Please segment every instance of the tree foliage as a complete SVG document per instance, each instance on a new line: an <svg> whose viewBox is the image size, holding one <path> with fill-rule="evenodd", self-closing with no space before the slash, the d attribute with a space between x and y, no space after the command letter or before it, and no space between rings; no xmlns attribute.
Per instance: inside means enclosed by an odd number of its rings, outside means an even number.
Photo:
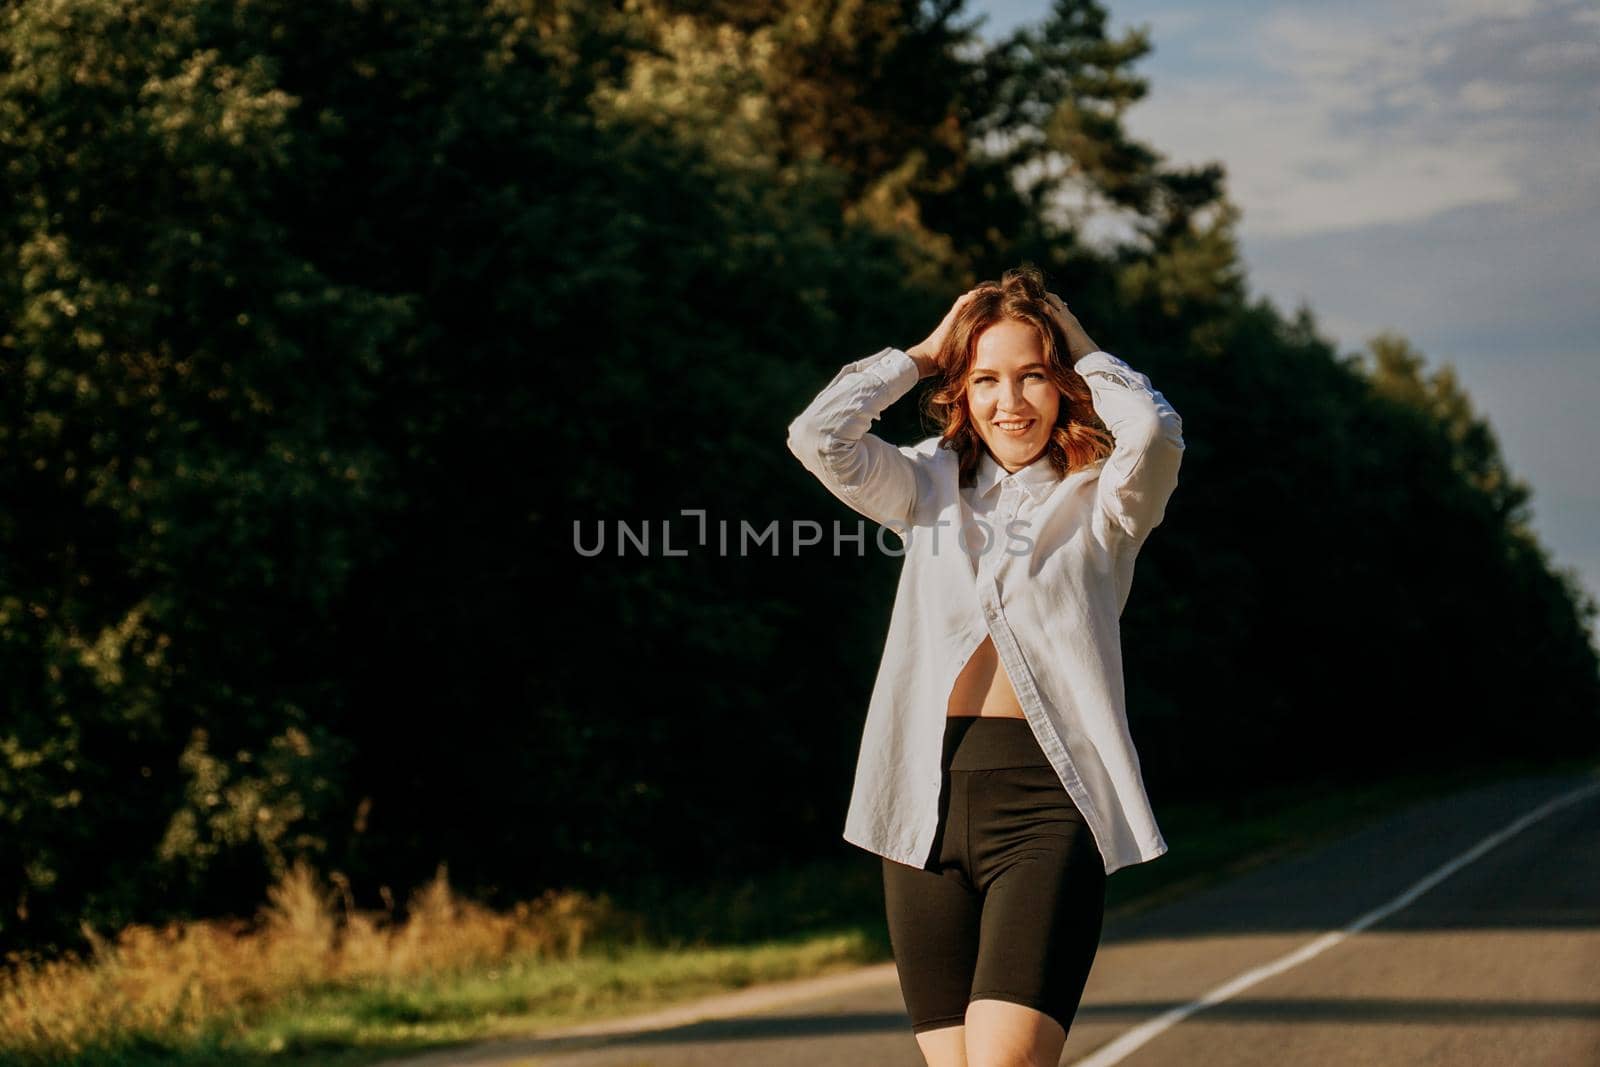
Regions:
<svg viewBox="0 0 1600 1067"><path fill-rule="evenodd" d="M954 0L583 3L572 1L23 0L5 8L0 52L0 534L0 943L61 947L79 925L246 909L296 857L341 869L362 896L425 881L440 861L485 898L529 895L554 882L605 887L749 868L834 851L897 565L884 557L789 552L791 519L853 520L786 455L782 427L844 360L921 337L962 287L1024 259L1039 263L1105 345L1147 369L1185 417L1190 453L1166 523L1147 548L1123 628L1132 712L1149 779L1161 797L1317 772L1383 773L1431 760L1565 752L1597 741L1593 604L1530 534L1529 496L1448 367L1431 374L1401 337L1373 338L1371 368L1320 339L1308 309L1289 318L1248 296L1221 165L1172 169L1120 123L1147 87L1131 68L1150 48L1142 30L1111 40L1099 3L1059 0L1041 23L983 47ZM574 530L622 521L655 535L652 554L580 556ZM718 523L785 529L783 553L717 554ZM1128 238L1104 251L1080 239L1090 215L1112 211L1129 221ZM662 554L664 521L680 546L694 531L703 510L710 538L682 557ZM878 431L897 441L923 436L906 403Z"/></svg>

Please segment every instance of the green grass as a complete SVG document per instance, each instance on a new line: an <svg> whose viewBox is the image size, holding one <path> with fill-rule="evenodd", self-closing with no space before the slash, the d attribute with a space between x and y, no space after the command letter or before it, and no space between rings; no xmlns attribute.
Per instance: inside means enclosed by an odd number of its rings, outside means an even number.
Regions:
<svg viewBox="0 0 1600 1067"><path fill-rule="evenodd" d="M849 971L879 957L880 949L856 930L835 930L745 946L689 949L619 948L562 962L535 959L511 960L490 969L404 981L388 980L301 989L266 1007L232 1012L198 1033L180 1039L130 1035L126 1040L98 1046L70 1059L27 1061L126 1067L216 1064L311 1064L350 1067L488 1037L526 1034L538 1029L629 1015L763 982Z"/></svg>

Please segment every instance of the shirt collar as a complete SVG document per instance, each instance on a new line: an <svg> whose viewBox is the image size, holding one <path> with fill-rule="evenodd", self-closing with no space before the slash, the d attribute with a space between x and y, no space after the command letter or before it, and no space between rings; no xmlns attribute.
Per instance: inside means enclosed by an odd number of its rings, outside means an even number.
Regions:
<svg viewBox="0 0 1600 1067"><path fill-rule="evenodd" d="M1019 483L1036 500L1042 497L1060 480L1051 463L1047 452L1025 467L1016 472L1007 472L993 457L985 446L981 451L975 474L974 491L979 498L985 496L1007 478Z"/></svg>

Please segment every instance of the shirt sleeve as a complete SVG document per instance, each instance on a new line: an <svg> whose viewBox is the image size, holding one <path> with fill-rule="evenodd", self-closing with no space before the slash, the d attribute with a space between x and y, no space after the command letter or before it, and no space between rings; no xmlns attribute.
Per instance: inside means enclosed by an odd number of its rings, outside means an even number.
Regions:
<svg viewBox="0 0 1600 1067"><path fill-rule="evenodd" d="M904 351L891 347L845 366L788 426L788 446L791 452L830 492L859 513L903 535L912 524L917 497L917 467L914 449L896 446L868 432L870 425L893 403L913 388L921 375L916 364Z"/></svg>
<svg viewBox="0 0 1600 1067"><path fill-rule="evenodd" d="M1175 489L1184 449L1182 418L1145 375L1106 351L1094 351L1081 357L1073 367L1090 387L1094 409L1115 439L1115 447L1100 476L1097 492L1099 506L1122 532L1138 541L1162 522L1168 500Z"/></svg>

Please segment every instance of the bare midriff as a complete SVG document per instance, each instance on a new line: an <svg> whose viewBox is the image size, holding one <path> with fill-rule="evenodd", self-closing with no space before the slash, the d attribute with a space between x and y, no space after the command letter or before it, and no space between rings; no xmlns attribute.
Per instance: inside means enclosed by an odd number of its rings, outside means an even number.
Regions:
<svg viewBox="0 0 1600 1067"><path fill-rule="evenodd" d="M992 639L986 636L958 676L953 686L947 707L947 716L980 716L1025 718L1008 675L1000 661Z"/></svg>

